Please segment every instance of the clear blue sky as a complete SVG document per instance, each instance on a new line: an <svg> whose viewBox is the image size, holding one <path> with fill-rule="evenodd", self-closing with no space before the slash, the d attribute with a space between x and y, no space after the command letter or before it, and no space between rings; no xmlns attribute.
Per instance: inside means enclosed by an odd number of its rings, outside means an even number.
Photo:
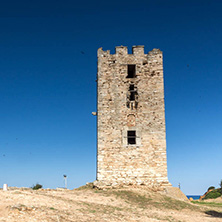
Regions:
<svg viewBox="0 0 222 222"><path fill-rule="evenodd" d="M91 112L96 110L96 93L97 49L101 47L114 53L115 46L122 45L128 46L130 50L132 45L145 45L146 53L154 48L160 48L164 54L165 95L167 140L168 171L169 181L176 187L180 181L183 192L187 194L202 194L211 184L217 187L222 177L222 72L222 1L218 0L147 1L48 1L12 1L1 1L0 11L0 184L7 183L11 186L24 186L28 187L38 182L44 186L54 188L63 186L63 174L68 174L68 188L74 188L96 179L96 117L91 116Z"/></svg>

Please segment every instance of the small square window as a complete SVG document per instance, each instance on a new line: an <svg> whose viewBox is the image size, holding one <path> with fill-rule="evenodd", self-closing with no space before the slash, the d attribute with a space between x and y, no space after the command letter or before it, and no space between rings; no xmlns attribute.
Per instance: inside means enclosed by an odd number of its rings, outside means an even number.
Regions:
<svg viewBox="0 0 222 222"><path fill-rule="evenodd" d="M128 70L127 74L128 72L127 78L135 78L136 76L136 65L128 65Z"/></svg>
<svg viewBox="0 0 222 222"><path fill-rule="evenodd" d="M132 84L130 84L130 89L129 87L130 92L132 90L134 90L134 85Z"/></svg>
<svg viewBox="0 0 222 222"><path fill-rule="evenodd" d="M127 131L127 137L128 145L131 145L136 144L136 131L132 131L131 129L131 131Z"/></svg>

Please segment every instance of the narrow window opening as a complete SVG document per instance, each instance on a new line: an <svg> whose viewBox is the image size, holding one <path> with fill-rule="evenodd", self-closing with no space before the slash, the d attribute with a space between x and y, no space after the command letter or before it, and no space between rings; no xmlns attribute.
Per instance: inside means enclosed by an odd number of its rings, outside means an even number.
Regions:
<svg viewBox="0 0 222 222"><path fill-rule="evenodd" d="M132 83L130 86L130 90L134 90L134 85Z"/></svg>
<svg viewBox="0 0 222 222"><path fill-rule="evenodd" d="M135 78L136 76L136 65L128 65L128 73L127 78Z"/></svg>
<svg viewBox="0 0 222 222"><path fill-rule="evenodd" d="M136 131L134 131L130 130L132 131L127 131L127 135L128 145L131 145L136 144Z"/></svg>
<svg viewBox="0 0 222 222"><path fill-rule="evenodd" d="M136 92L135 88L133 84L130 84L129 90L130 94L129 99L131 101L135 101L135 98Z"/></svg>
<svg viewBox="0 0 222 222"><path fill-rule="evenodd" d="M131 83L129 86L128 92L127 95L127 101L126 103L127 107L131 109L132 110L136 108L137 108L138 104L138 98L137 87L133 84Z"/></svg>
<svg viewBox="0 0 222 222"><path fill-rule="evenodd" d="M135 91L131 91L130 94L130 101L135 101Z"/></svg>

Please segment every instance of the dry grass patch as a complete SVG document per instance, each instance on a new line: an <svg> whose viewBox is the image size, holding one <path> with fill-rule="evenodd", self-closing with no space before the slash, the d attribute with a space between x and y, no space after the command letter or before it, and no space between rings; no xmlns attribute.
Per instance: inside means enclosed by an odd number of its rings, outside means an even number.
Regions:
<svg viewBox="0 0 222 222"><path fill-rule="evenodd" d="M144 193L143 191L142 195L139 191L123 190L118 190L114 191L112 190L108 192L105 193L114 195L118 198L122 199L127 203L134 206L145 209L149 207L149 208L152 207L160 209L167 209L178 210L188 209L194 211L200 211L200 208L191 204L188 202L186 202L174 199L166 196L160 195L158 193L154 194Z"/></svg>
<svg viewBox="0 0 222 222"><path fill-rule="evenodd" d="M222 207L222 203L210 202L195 201L192 201L192 203L200 205L208 206L213 207Z"/></svg>

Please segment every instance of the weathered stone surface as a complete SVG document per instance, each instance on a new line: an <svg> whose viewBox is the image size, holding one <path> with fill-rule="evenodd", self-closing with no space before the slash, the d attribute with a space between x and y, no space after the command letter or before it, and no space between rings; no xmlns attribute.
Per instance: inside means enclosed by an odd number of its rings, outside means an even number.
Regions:
<svg viewBox="0 0 222 222"><path fill-rule="evenodd" d="M158 49L154 49L147 54L144 54L144 46L133 46L133 54L128 54L128 47L118 46L115 54L110 54L110 51L104 51L100 47L98 50L98 62L97 85L98 89L97 102L97 115L98 121L97 130L98 134L97 167L97 184L112 186L124 184L129 184L155 186L161 186L169 185L167 174L166 151L165 126L164 94L163 77L163 61L162 52ZM136 144L128 144L127 131L136 131ZM135 78L127 78L128 74L128 64L136 65L136 74ZM133 100L130 91L132 88L134 92Z"/></svg>

